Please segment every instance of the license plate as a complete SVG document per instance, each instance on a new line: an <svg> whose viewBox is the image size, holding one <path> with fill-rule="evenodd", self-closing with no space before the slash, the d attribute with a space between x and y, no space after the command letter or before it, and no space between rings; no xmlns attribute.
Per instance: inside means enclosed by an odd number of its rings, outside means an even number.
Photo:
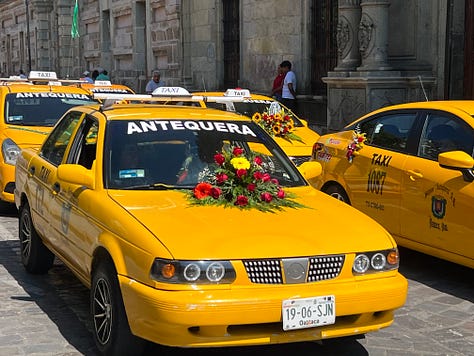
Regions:
<svg viewBox="0 0 474 356"><path fill-rule="evenodd" d="M335 324L335 297L331 295L332 296L324 296L307 298L283 300L282 307L283 330L290 330L308 328L324 325Z"/></svg>

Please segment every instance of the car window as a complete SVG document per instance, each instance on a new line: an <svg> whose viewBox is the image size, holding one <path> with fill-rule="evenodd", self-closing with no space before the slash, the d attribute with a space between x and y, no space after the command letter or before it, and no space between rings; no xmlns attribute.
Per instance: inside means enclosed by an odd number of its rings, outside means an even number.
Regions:
<svg viewBox="0 0 474 356"><path fill-rule="evenodd" d="M304 180L286 155L274 141L268 139L268 135L255 123L243 122L188 121L184 120L168 121L153 121L131 122L122 120L109 122L107 126L104 152L105 166L105 187L113 189L120 189L149 184L164 184L186 188L194 187L197 183L210 180L215 177L215 170L218 168L214 160L214 155L226 148L236 146L243 148L248 153L253 152L259 155L265 170L283 186L293 186L306 185Z"/></svg>
<svg viewBox="0 0 474 356"><path fill-rule="evenodd" d="M87 116L82 122L78 131L68 157L67 162L81 165L88 169L90 169L96 157L96 152L98 129L98 122L91 117Z"/></svg>
<svg viewBox="0 0 474 356"><path fill-rule="evenodd" d="M72 93L44 92L38 92L32 93L25 92L21 93L12 93L7 95L5 101L5 115L4 119L6 123L10 125L33 126L54 126L61 116L69 109L74 106L95 103L90 97L84 94Z"/></svg>
<svg viewBox="0 0 474 356"><path fill-rule="evenodd" d="M416 113L395 113L387 115L380 116L362 123L357 127L361 132L366 134L367 144L395 151L402 152L406 151L408 138L410 132L416 117Z"/></svg>
<svg viewBox="0 0 474 356"><path fill-rule="evenodd" d="M73 111L68 113L53 130L44 143L41 149L40 154L41 156L53 164L57 166L61 163L67 147L74 131L77 126L82 115L82 113L80 112Z"/></svg>
<svg viewBox="0 0 474 356"><path fill-rule="evenodd" d="M418 151L418 156L434 160L438 160L438 154L444 152L458 150L463 151L473 156L474 138L473 129L465 122L455 117L440 113L430 113L426 118L420 139Z"/></svg>
<svg viewBox="0 0 474 356"><path fill-rule="evenodd" d="M268 112L270 105L276 101L268 100L263 100L249 99L242 102L231 102L225 103L207 102L206 105L208 107L223 110L235 112L247 116L251 118L256 112L262 113L264 112ZM302 122L294 115L293 116L294 127L300 127L304 126ZM285 111L289 111L290 110L284 107Z"/></svg>

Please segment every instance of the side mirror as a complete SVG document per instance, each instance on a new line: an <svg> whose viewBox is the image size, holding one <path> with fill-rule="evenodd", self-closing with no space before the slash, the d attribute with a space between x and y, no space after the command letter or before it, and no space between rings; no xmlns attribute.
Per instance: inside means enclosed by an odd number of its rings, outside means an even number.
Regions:
<svg viewBox="0 0 474 356"><path fill-rule="evenodd" d="M302 163L299 167L298 165L298 169L305 179L309 181L319 176L322 172L322 167L320 163L319 162L311 161L310 161Z"/></svg>
<svg viewBox="0 0 474 356"><path fill-rule="evenodd" d="M470 155L463 151L450 151L438 154L438 161L439 165L443 168L461 171L465 180L469 182L474 181L474 174L473 170L474 166L474 158L470 156Z"/></svg>
<svg viewBox="0 0 474 356"><path fill-rule="evenodd" d="M90 189L94 189L94 177L92 173L94 169L89 170L82 166L77 164L62 164L58 166L57 175L59 179L68 183L84 186Z"/></svg>

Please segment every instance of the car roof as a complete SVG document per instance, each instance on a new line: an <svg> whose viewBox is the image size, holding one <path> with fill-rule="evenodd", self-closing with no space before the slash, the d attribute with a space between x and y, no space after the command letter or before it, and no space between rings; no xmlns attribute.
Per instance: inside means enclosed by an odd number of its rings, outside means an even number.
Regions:
<svg viewBox="0 0 474 356"><path fill-rule="evenodd" d="M463 111L470 115L474 115L474 100L442 100L438 101L432 101L412 102L394 105L381 108L373 112L386 111L400 109L434 109L447 110L449 111L454 109Z"/></svg>
<svg viewBox="0 0 474 356"><path fill-rule="evenodd" d="M225 96L226 94L230 96L237 96L236 93L240 91L246 91L246 94L243 94L245 98L249 99L262 100L268 100L275 101L272 97L265 95L251 92L246 89L228 89L230 90L222 91L218 91L206 92L208 91L200 92L195 92L191 93L194 95L213 96Z"/></svg>
<svg viewBox="0 0 474 356"><path fill-rule="evenodd" d="M109 106L105 105L87 105L75 107L73 110L88 111L101 111L108 120L151 120L149 119L161 120L174 119L190 121L197 120L243 121L251 122L251 119L240 114L209 108L170 105L150 104L139 104L117 103Z"/></svg>

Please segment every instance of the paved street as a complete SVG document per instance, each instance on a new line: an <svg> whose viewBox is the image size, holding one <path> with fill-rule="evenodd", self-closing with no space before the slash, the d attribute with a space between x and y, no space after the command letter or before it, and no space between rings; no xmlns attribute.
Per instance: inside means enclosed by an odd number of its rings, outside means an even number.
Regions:
<svg viewBox="0 0 474 356"><path fill-rule="evenodd" d="M401 271L409 280L409 294L407 304L397 311L394 324L390 327L358 339L335 340L322 344L316 343L223 349L181 349L150 347L147 355L248 355L263 356L278 353L305 355L457 355L474 355L474 270L465 268L401 248L402 267ZM90 330L88 310L88 292L62 264L57 262L48 275L42 276L27 275L20 262L17 233L19 224L14 210L9 214L0 215L0 356L29 355L97 355Z"/></svg>

